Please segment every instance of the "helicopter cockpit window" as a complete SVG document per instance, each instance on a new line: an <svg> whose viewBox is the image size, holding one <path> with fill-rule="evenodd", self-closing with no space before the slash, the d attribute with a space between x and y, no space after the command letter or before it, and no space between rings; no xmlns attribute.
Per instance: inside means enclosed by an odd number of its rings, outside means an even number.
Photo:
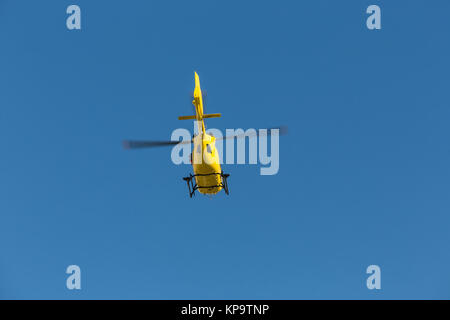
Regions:
<svg viewBox="0 0 450 320"><path fill-rule="evenodd" d="M207 143L206 148L207 146L207 151L208 153L212 153L212 149L209 143L208 145Z"/></svg>

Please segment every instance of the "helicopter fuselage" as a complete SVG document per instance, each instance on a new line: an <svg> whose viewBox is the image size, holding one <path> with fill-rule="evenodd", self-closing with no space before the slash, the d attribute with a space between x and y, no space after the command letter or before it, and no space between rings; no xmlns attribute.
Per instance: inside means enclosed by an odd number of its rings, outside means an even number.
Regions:
<svg viewBox="0 0 450 320"><path fill-rule="evenodd" d="M220 159L218 152L215 146L215 137L205 133L194 136L193 141L193 151L191 155L191 160L193 168L195 180L199 191L204 194L217 194L222 188L222 183Z"/></svg>

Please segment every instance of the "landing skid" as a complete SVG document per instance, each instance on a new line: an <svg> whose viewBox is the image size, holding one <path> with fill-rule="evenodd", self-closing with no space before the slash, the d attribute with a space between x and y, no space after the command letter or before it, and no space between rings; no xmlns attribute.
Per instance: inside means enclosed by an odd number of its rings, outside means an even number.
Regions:
<svg viewBox="0 0 450 320"><path fill-rule="evenodd" d="M191 199L193 195L195 195L195 190L204 188L205 189L215 187L222 187L226 194L229 195L229 191L228 186L227 179L229 176L229 174L224 174L223 172L221 173L199 174L195 174L195 175L190 174L189 177L184 177L183 180L187 182L190 197ZM197 176L208 176L211 175L220 175L222 179L220 180L222 181L219 185L207 186L198 186L194 178Z"/></svg>

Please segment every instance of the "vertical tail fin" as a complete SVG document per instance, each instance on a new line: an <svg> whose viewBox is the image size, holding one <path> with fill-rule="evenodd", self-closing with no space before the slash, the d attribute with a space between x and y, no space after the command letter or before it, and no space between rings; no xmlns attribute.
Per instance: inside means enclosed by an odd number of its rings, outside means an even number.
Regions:
<svg viewBox="0 0 450 320"><path fill-rule="evenodd" d="M195 79L194 98L193 103L195 107L196 110L197 120L200 121L203 119L203 99L201 90L199 77L196 71L195 73Z"/></svg>

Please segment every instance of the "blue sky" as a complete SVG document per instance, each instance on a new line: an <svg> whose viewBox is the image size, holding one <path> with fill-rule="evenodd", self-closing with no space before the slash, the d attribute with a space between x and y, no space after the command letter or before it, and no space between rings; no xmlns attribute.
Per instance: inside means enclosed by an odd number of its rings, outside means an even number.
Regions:
<svg viewBox="0 0 450 320"><path fill-rule="evenodd" d="M450 298L450 216L450 148L449 144L450 2L442 0L430 1L188 1L24 1L0 0L0 8L0 253L0 298L15 299L437 299ZM121 148L122 139L169 139L172 131L180 127L192 129L192 123L178 121L176 116L189 114L194 69L198 71L202 85L208 94L207 113L222 112L223 118L207 120L208 128L266 128L282 124L289 126L289 134L281 138L279 174L261 177L258 165L223 165L229 174L230 195L189 199L183 177L192 171L188 165L176 166L170 161L170 149L126 151ZM377 3L382 9L382 30L370 32L366 27L366 7ZM66 30L66 7L77 3L82 9L82 31ZM82 291L66 290L66 266L73 264L81 266ZM367 290L365 268L372 264L381 266L381 291Z"/></svg>

